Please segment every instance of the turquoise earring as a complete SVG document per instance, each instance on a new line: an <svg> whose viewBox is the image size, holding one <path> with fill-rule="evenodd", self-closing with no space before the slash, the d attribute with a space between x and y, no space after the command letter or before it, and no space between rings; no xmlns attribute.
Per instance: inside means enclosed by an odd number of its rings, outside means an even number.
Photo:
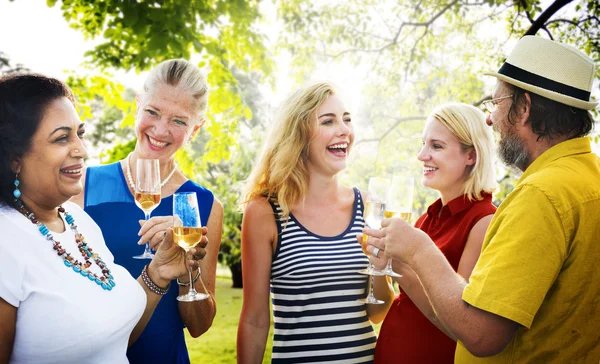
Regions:
<svg viewBox="0 0 600 364"><path fill-rule="evenodd" d="M14 189L13 194L15 198L16 199L17 199L21 196L21 192L18 187L20 184L20 182L18 178L18 174L17 172L14 183L15 187L15 191Z"/></svg>

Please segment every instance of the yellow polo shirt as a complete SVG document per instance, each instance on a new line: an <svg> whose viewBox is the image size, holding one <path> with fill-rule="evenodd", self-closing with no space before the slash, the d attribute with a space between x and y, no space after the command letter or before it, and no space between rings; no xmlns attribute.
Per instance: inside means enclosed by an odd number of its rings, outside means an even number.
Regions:
<svg viewBox="0 0 600 364"><path fill-rule="evenodd" d="M462 296L468 304L522 324L513 339L502 352L492 357L476 358L459 341L455 356L455 363L600 363L600 158L592 153L589 138L583 137L562 142L546 151L533 162L518 181L514 190L499 207L491 222L484 241L481 254Z"/></svg>

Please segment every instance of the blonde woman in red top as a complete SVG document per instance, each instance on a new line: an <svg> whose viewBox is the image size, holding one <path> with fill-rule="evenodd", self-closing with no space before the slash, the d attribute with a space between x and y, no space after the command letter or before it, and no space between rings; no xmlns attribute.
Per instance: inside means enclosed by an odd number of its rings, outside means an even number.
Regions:
<svg viewBox="0 0 600 364"><path fill-rule="evenodd" d="M415 223L416 227L426 232L445 255L451 266L467 280L479 256L486 230L496 209L492 202L492 192L495 186L494 163L494 143L491 130L486 126L484 112L470 105L459 103L445 104L434 110L427 119L423 133L423 147L418 156L423 165L422 184L438 191L440 196ZM417 276L407 265L394 261L394 270L402 274L403 278L396 278L401 292L392 304L382 325L375 350L375 363L453 363L456 343L444 333L444 328L435 319L435 315ZM382 266L386 258L383 253L378 255L382 261L375 264ZM369 246L370 252L375 247Z"/></svg>

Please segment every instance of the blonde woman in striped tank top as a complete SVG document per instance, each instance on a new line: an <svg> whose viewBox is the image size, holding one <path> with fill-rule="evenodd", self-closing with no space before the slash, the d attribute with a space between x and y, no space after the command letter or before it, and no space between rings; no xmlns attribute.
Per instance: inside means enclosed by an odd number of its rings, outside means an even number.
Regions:
<svg viewBox="0 0 600 364"><path fill-rule="evenodd" d="M368 261L355 237L364 225L361 191L338 183L338 174L346 168L348 154L355 138L350 115L330 83L320 82L296 91L284 103L259 160L250 176L243 196L242 251L244 290L244 301L238 329L237 351L238 363L262 363L270 325L269 297L273 305L274 329L272 363L319 362L372 363L376 337L370 322L378 323L383 319L393 299L392 287L385 277L375 277L375 295L386 302L381 305L366 305L356 301L367 295L368 277L356 272L367 266Z"/></svg>

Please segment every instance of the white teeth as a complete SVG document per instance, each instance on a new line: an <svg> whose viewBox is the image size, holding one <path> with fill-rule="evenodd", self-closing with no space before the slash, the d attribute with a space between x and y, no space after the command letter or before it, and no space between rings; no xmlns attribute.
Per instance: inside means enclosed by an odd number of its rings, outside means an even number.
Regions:
<svg viewBox="0 0 600 364"><path fill-rule="evenodd" d="M77 169L75 170L62 170L63 173L72 174L77 174L81 173L81 169Z"/></svg>
<svg viewBox="0 0 600 364"><path fill-rule="evenodd" d="M165 142L159 142L150 137L148 137L148 139L153 146L161 148L166 146L169 143Z"/></svg>
<svg viewBox="0 0 600 364"><path fill-rule="evenodd" d="M423 168L424 172L432 172L438 169L438 168L429 167L425 167Z"/></svg>
<svg viewBox="0 0 600 364"><path fill-rule="evenodd" d="M348 144L346 143L342 144L338 144L327 147L330 149L346 149L348 146Z"/></svg>

